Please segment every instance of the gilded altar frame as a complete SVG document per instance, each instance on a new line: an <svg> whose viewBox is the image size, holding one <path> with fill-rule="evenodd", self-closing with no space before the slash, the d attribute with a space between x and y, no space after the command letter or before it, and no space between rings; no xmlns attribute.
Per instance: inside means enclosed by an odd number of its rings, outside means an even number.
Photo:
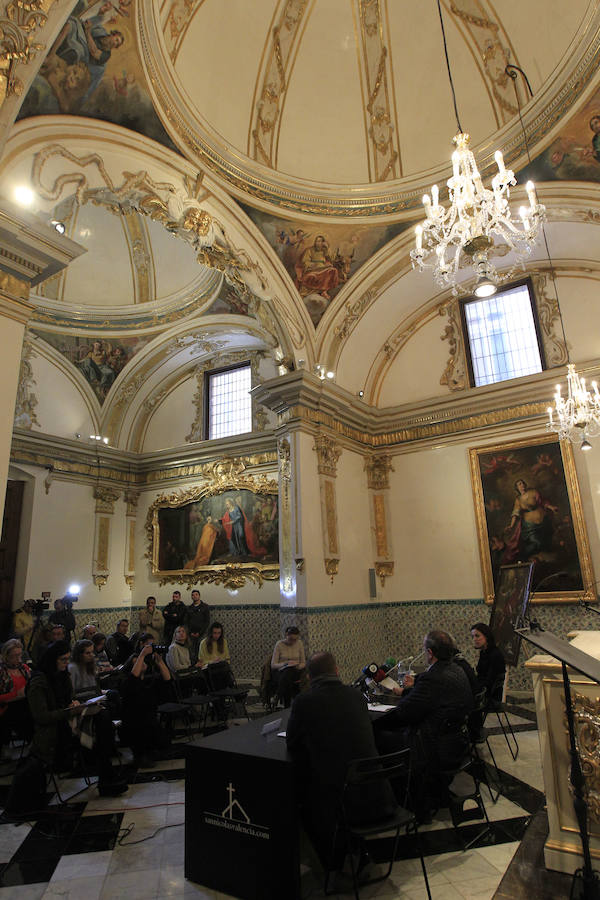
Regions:
<svg viewBox="0 0 600 900"><path fill-rule="evenodd" d="M148 509L145 528L148 542L147 558L151 561L152 574L158 576L160 585L169 583L194 585L200 583L220 584L229 589L239 589L249 580L262 587L263 581L279 580L278 517L278 483L263 476L257 477L239 475L229 478L223 478L184 490L158 496ZM231 500L230 508L236 504L244 510L245 534L251 529L254 550L267 550L267 554L247 552L252 558L236 558L226 552L220 552L215 559L196 566L191 552L193 539L189 522L195 514L199 520L198 527L214 522L222 532L224 525L213 514L215 510L227 511L226 500ZM180 510L185 533L187 554L177 550L170 557L173 568L165 566L166 519L168 510ZM268 509L271 518L259 532L263 509ZM221 533L221 548L227 538ZM170 517L177 524L177 515ZM254 509L250 510L249 505L253 500ZM268 533L269 541L264 540Z"/></svg>
<svg viewBox="0 0 600 900"><path fill-rule="evenodd" d="M595 600L593 567L575 466L572 446L567 442L559 442L555 435L543 435L469 450L472 486L485 602L491 605L494 600L495 575L503 564L531 559L531 553L524 551L525 559L508 560L502 544L507 542L507 528L512 520L512 503L516 503L516 483L524 480L540 497L539 503L552 513L552 548L547 552L541 550L532 581L530 603L573 603L582 599ZM581 578L577 586L562 578L566 569ZM557 551L555 561L551 561L552 551Z"/></svg>

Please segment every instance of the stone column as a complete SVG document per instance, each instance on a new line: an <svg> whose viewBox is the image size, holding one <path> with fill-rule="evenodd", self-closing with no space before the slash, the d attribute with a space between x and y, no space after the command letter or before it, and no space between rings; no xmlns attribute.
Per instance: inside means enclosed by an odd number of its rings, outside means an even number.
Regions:
<svg viewBox="0 0 600 900"><path fill-rule="evenodd" d="M13 423L23 341L26 325L35 308L27 300L29 293L29 283L0 270L0 332L2 336L2 352L0 356L0 513L3 513L12 437Z"/></svg>
<svg viewBox="0 0 600 900"><path fill-rule="evenodd" d="M114 512L114 502L120 497L120 492L104 486L99 485L94 488L93 496L96 501L95 512L96 516L95 521L94 552L92 570L94 583L99 589L106 584L110 573L110 533L111 519Z"/></svg>
<svg viewBox="0 0 600 900"><path fill-rule="evenodd" d="M126 505L126 543L124 561L124 572L125 580L130 589L133 590L135 579L135 539L137 508L140 492L135 490L127 489L124 493L124 498Z"/></svg>
<svg viewBox="0 0 600 900"><path fill-rule="evenodd" d="M337 475L337 463L342 451L340 446L333 438L326 434L317 434L314 441L314 449L317 454L319 479L319 487L325 571L330 578L332 583L338 572L340 557L335 479Z"/></svg>
<svg viewBox="0 0 600 900"><path fill-rule="evenodd" d="M390 455L386 453L379 453L365 458L370 504L370 517L375 571L383 587L386 577L393 575L394 567L392 541L392 535L389 527L390 519L388 506L389 474L393 469Z"/></svg>
<svg viewBox="0 0 600 900"><path fill-rule="evenodd" d="M85 252L84 248L57 232L35 216L3 200L0 204L0 333L2 337L2 353L0 357L0 517L3 513L16 397L24 334L27 323L35 311L35 305L29 302L31 289L65 267L76 257Z"/></svg>

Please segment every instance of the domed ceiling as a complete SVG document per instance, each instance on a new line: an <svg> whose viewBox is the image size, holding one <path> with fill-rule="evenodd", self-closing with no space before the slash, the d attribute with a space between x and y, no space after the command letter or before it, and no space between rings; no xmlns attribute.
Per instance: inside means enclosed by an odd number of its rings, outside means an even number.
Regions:
<svg viewBox="0 0 600 900"><path fill-rule="evenodd" d="M165 4L138 4L138 28L144 50L143 58L158 111L172 139L185 154L207 166L235 192L251 194L258 204L269 200L287 208L330 215L351 209L361 213L399 211L419 199L426 172L448 168L452 137L457 131L447 74L437 4L433 1L414 4L372 0L271 0L249 3L244 0L205 0L199 3L171 0ZM510 2L495 4L481 0L458 0L442 3L449 53L462 126L490 159L493 135L518 125L518 109L528 107L529 96L523 77L512 80L504 71L509 62L525 72L536 100L529 107L531 113L552 104L553 112L542 124L525 114L526 124L537 140L555 123L560 105L559 90L578 68L578 80L565 99L571 104L590 76L581 69L590 38L589 20L597 4L581 0L568 3ZM524 150L519 128L502 147L510 158Z"/></svg>

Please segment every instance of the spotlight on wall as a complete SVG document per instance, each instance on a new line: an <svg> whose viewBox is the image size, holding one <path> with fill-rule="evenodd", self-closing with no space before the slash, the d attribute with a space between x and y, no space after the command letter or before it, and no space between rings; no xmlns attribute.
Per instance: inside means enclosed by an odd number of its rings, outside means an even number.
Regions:
<svg viewBox="0 0 600 900"><path fill-rule="evenodd" d="M363 398L364 396L364 392L363 390L359 390L358 392L358 396L359 398Z"/></svg>
<svg viewBox="0 0 600 900"><path fill-rule="evenodd" d="M109 440L108 438L98 434L92 434L89 436L90 440L91 440L99 442L103 442L104 444L108 444Z"/></svg>
<svg viewBox="0 0 600 900"><path fill-rule="evenodd" d="M72 583L67 590L67 596L78 596L81 589L80 585L76 583Z"/></svg>
<svg viewBox="0 0 600 900"><path fill-rule="evenodd" d="M53 228L61 235L65 234L66 230L66 225L62 222L53 218L50 223Z"/></svg>
<svg viewBox="0 0 600 900"><path fill-rule="evenodd" d="M13 195L15 200L20 206L29 207L33 205L35 196L32 190L28 187L24 185L19 185L14 190Z"/></svg>

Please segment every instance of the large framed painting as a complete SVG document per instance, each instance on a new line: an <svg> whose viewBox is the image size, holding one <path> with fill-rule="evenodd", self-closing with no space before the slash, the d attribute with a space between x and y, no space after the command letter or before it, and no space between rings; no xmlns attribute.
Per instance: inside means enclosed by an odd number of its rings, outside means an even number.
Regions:
<svg viewBox="0 0 600 900"><path fill-rule="evenodd" d="M561 445L556 437L548 436L515 441L496 446L469 449L471 472L485 599L487 603L492 604L501 567L518 563L534 562L531 584L531 602L577 602L580 598L595 599L593 569L571 444Z"/></svg>
<svg viewBox="0 0 600 900"><path fill-rule="evenodd" d="M153 574L159 576L161 584L168 583L193 584L205 582L220 583L230 588L241 587L248 579L260 584L265 580L275 580L279 577L278 528L278 491L276 481L245 478L237 483L213 485L209 484L158 497L149 509L146 525L149 542L148 554Z"/></svg>
<svg viewBox="0 0 600 900"><path fill-rule="evenodd" d="M505 566L501 567L497 581L494 602L490 619L490 628L493 634L497 645L502 652L507 665L517 666L521 642L521 636L513 631L517 622L525 616L528 604L533 571L536 563L528 562Z"/></svg>

